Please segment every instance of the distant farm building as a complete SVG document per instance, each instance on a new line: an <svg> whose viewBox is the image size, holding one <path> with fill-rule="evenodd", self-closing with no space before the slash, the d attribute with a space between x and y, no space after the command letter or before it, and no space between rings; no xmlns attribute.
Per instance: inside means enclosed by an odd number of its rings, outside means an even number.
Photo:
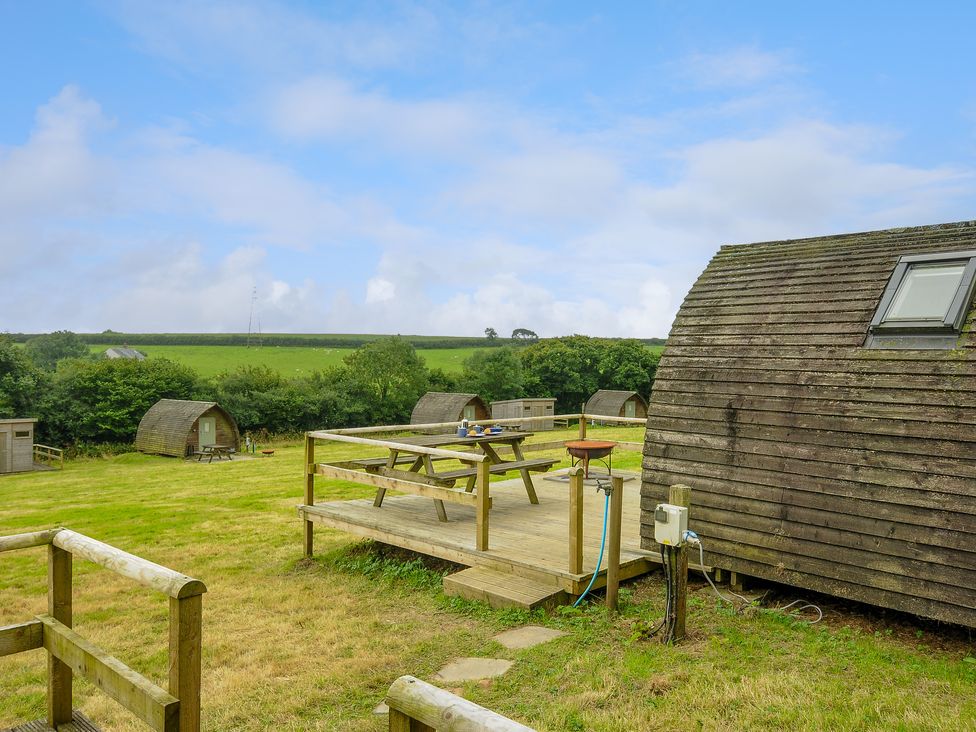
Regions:
<svg viewBox="0 0 976 732"><path fill-rule="evenodd" d="M34 426L37 420L32 418L6 419L0 420L0 474L6 473L30 471L34 467L33 462Z"/></svg>
<svg viewBox="0 0 976 732"><path fill-rule="evenodd" d="M138 350L126 347L114 347L105 349L104 356L109 359L119 359L140 360L140 361L145 359L145 355Z"/></svg>
<svg viewBox="0 0 976 732"><path fill-rule="evenodd" d="M524 398L519 399L496 401L491 403L491 419L514 419L524 417L549 417L549 419L527 421L523 423L508 426L523 430L547 431L554 429L554 423L552 418L555 413L555 398Z"/></svg>
<svg viewBox="0 0 976 732"><path fill-rule="evenodd" d="M487 421L490 417L490 412L484 401L475 394L448 393L442 392L428 392L416 402L411 417L410 424L423 424L459 421L463 419L474 421Z"/></svg>
<svg viewBox="0 0 976 732"><path fill-rule="evenodd" d="M182 457L215 445L225 446L236 451L240 449L240 437L236 423L232 416L215 402L163 399L150 408L140 422L135 442L136 450L147 453Z"/></svg>
<svg viewBox="0 0 976 732"><path fill-rule="evenodd" d="M653 549L654 507L675 483L693 488L690 525L702 538L706 565L976 628L976 333L973 329L972 295L976 272L976 221L721 248L688 294L676 318L658 370L650 404L643 467L641 532L644 549Z"/></svg>
<svg viewBox="0 0 976 732"><path fill-rule="evenodd" d="M585 405L584 410L587 415L601 415L617 417L638 418L643 418L647 416L647 403L641 395L634 391L612 390L599 390L592 395Z"/></svg>

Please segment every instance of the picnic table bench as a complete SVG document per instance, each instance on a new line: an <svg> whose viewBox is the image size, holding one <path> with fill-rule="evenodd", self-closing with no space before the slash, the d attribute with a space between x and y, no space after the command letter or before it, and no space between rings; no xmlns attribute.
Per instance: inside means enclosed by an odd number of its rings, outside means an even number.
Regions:
<svg viewBox="0 0 976 732"><path fill-rule="evenodd" d="M214 458L232 460L233 447L228 445L210 445L208 446L203 446L196 452L198 462L202 461L203 457L209 456L208 463L212 463Z"/></svg>
<svg viewBox="0 0 976 732"><path fill-rule="evenodd" d="M470 493L476 488L477 468L473 462L461 460L465 468L439 472L434 468L434 462L451 458L411 453L410 447L415 446L432 448L453 445L472 445L489 458L489 473L497 475L517 471L521 475L530 503L535 504L539 503L529 472L546 472L560 460L543 458L525 459L520 446L532 433L512 432L486 433L462 437L457 435L428 435L397 438L398 447L389 449L390 454L386 458L380 457L348 461L346 465L364 468L367 473L445 488L453 488L458 480L467 479L463 493ZM516 460L503 460L494 447L510 447ZM434 498L435 508L441 521L447 520L443 499ZM373 506L381 507L387 488L378 487ZM408 466L406 470L400 469L396 466Z"/></svg>

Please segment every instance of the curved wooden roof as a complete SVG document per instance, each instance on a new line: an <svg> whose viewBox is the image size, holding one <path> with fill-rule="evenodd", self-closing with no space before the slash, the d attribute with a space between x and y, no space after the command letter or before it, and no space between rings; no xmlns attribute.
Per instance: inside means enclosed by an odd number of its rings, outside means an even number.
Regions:
<svg viewBox="0 0 976 732"><path fill-rule="evenodd" d="M143 452L181 457L185 454L188 434L197 419L211 410L218 410L233 427L236 436L238 432L237 426L232 416L215 402L184 400L161 399L146 412L139 425L135 442L135 449Z"/></svg>
<svg viewBox="0 0 976 732"><path fill-rule="evenodd" d="M645 507L667 499L669 485L685 484L694 488L689 524L702 537L707 565L976 628L976 338L972 309L956 349L892 350L864 347L869 325L899 258L905 255L976 250L976 222L957 223L721 248L689 292L675 320L655 377L646 432L642 496ZM644 537L653 523L653 510L642 515Z"/></svg>
<svg viewBox="0 0 976 732"><path fill-rule="evenodd" d="M626 402L635 397L646 407L646 402L642 396L635 391L615 390L597 390L585 404L584 410L588 415L619 416Z"/></svg>
<svg viewBox="0 0 976 732"><path fill-rule="evenodd" d="M460 418L463 408L473 401L479 408L484 415L490 414L487 406L481 398L475 394L436 392L428 392L418 400L411 414L411 424L423 424L456 421Z"/></svg>

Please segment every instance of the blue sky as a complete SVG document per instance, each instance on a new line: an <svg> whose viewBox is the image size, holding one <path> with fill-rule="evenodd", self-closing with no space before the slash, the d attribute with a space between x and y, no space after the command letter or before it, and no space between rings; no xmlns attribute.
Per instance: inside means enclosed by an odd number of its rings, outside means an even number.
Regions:
<svg viewBox="0 0 976 732"><path fill-rule="evenodd" d="M252 293L265 332L366 332L471 335L527 327L543 335L664 336L686 292L719 245L972 219L976 161L976 51L970 37L976 15L972 3L822 2L816 4L699 2L582 3L20 2L0 0L0 313L0 331L246 331Z"/></svg>

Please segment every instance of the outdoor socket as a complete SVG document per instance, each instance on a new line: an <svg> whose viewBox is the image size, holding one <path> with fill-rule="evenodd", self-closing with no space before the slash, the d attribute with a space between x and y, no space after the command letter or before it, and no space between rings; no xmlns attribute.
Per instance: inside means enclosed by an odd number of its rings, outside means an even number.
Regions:
<svg viewBox="0 0 976 732"><path fill-rule="evenodd" d="M688 525L688 509L682 506L667 504L658 504L655 509L654 539L657 543L669 546L680 546L684 543L685 535Z"/></svg>

